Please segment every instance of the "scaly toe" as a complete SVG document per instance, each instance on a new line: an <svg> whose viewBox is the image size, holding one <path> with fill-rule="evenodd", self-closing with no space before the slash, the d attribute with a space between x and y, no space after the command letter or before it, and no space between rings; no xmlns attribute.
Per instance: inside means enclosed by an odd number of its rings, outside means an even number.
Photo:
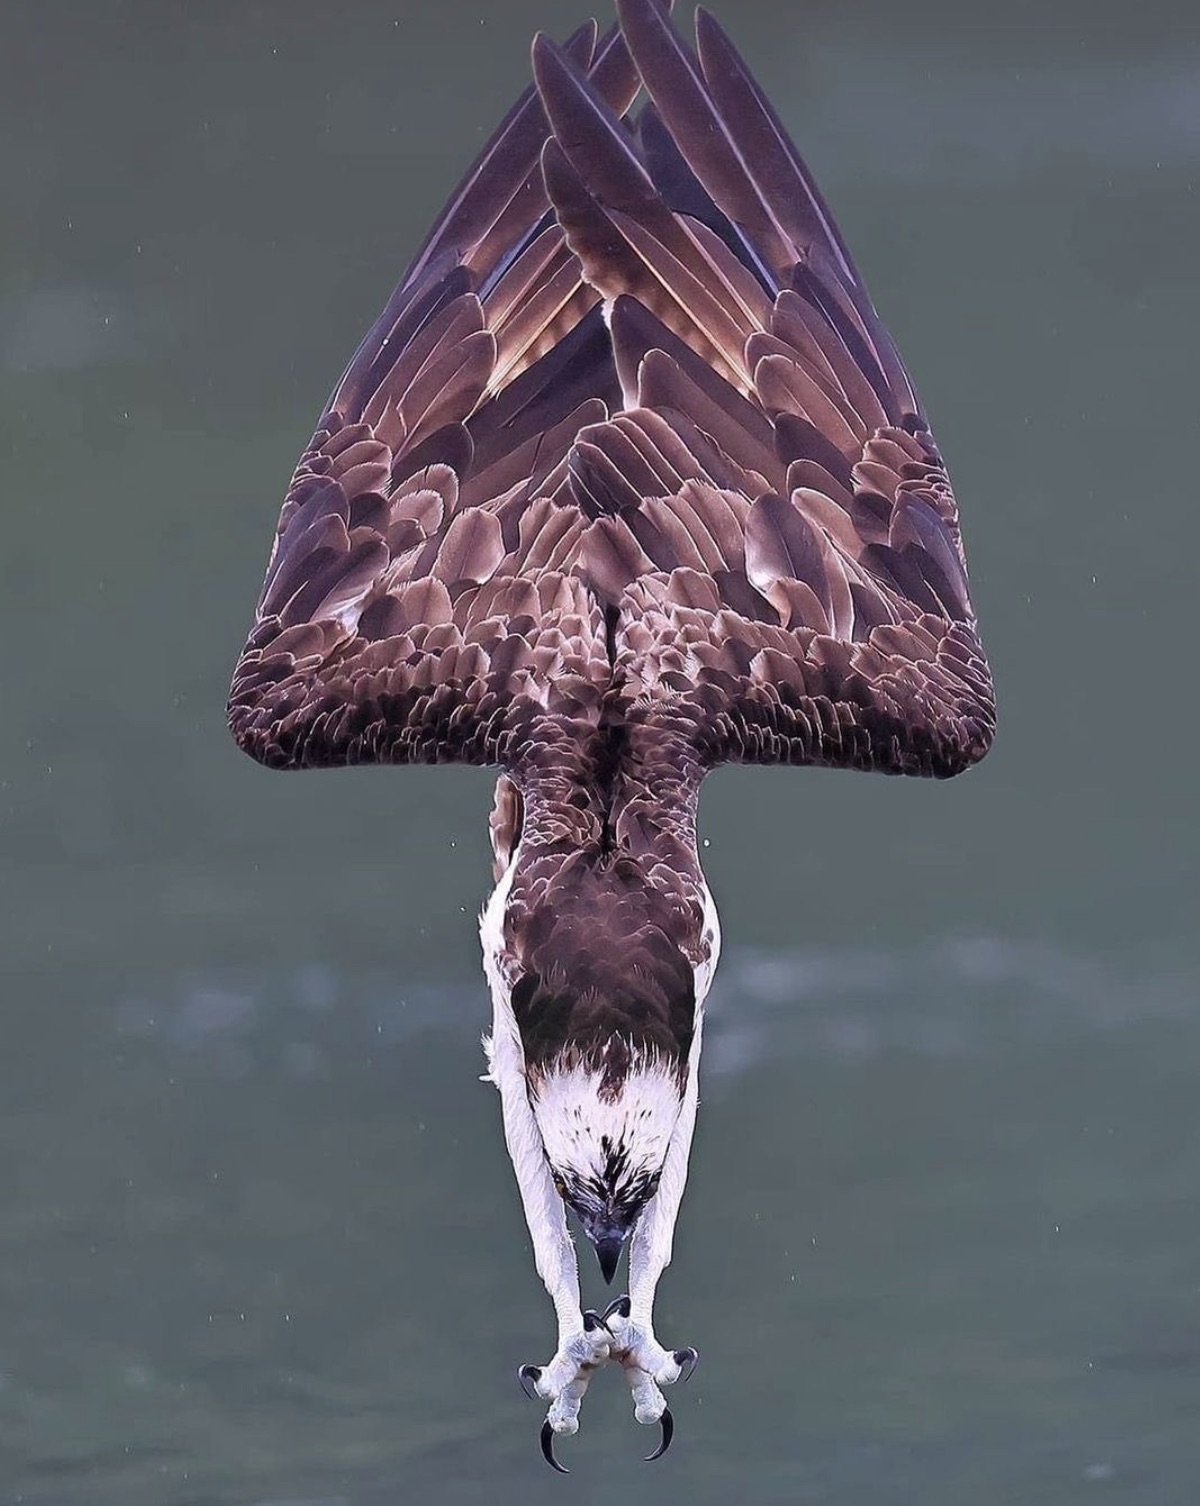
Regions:
<svg viewBox="0 0 1200 1506"><path fill-rule="evenodd" d="M660 1421L669 1410L665 1398L656 1382L643 1372L629 1372L631 1391L634 1403L634 1415L637 1422L643 1425L651 1425Z"/></svg>
<svg viewBox="0 0 1200 1506"><path fill-rule="evenodd" d="M557 1352L547 1365L524 1364L517 1370L517 1378L525 1395L533 1399L539 1397L550 1403L540 1434L541 1451L548 1464L558 1472L568 1473L553 1454L555 1435L571 1435L578 1431L580 1408L592 1375L609 1361L614 1337L600 1314L590 1312L582 1315L580 1329L563 1335Z"/></svg>

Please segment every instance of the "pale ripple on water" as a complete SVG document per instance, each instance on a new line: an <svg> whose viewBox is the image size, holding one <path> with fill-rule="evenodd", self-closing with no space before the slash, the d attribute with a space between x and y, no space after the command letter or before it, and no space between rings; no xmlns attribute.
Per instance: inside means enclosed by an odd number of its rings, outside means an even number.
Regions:
<svg viewBox="0 0 1200 1506"><path fill-rule="evenodd" d="M948 939L908 949L731 950L722 961L707 1014L705 1064L709 1079L739 1075L783 1054L866 1060L893 1050L940 1057L962 1057L1191 1016L1198 997L1197 979L1190 964L1119 962L1043 943L980 935ZM119 1035L152 1039L165 1048L200 1057L217 1074L235 1078L265 1068L297 1081L322 1079L347 1057L397 1050L426 1032L485 1030L490 1011L482 979L405 984L396 970L345 971L312 963L284 972L193 975L177 979L156 995L127 996L116 1005L114 1022Z"/></svg>

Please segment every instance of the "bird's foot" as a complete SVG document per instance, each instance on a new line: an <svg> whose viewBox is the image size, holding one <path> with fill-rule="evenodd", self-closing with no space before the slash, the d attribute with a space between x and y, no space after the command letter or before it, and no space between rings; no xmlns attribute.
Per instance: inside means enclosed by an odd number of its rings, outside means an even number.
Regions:
<svg viewBox="0 0 1200 1506"><path fill-rule="evenodd" d="M632 1320L630 1298L624 1295L611 1304L602 1316L611 1334L609 1358L622 1364L632 1393L636 1421L645 1424L659 1423L663 1430L659 1446L649 1458L659 1458L670 1445L674 1429L673 1417L662 1392L663 1387L689 1378L699 1359L694 1348L667 1350L657 1340L649 1323L641 1324Z"/></svg>
<svg viewBox="0 0 1200 1506"><path fill-rule="evenodd" d="M558 1350L547 1366L523 1365L518 1372L519 1383L527 1396L551 1402L541 1433L542 1454L551 1466L562 1473L568 1473L553 1455L553 1436L578 1432L580 1408L592 1375L608 1362L613 1339L605 1318L590 1310L583 1314L579 1330L561 1336Z"/></svg>

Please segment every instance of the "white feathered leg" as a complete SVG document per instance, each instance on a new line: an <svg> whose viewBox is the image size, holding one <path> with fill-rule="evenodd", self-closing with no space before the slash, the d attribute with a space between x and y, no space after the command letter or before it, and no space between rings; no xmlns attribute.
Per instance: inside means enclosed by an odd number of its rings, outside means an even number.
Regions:
<svg viewBox="0 0 1200 1506"><path fill-rule="evenodd" d="M672 1256L674 1232L685 1185L698 1101L697 1076L701 1023L698 1019L689 1065L689 1081L675 1132L668 1152L658 1190L646 1207L632 1237L629 1261L630 1287L628 1296L613 1303L604 1316L613 1335L610 1357L622 1365L632 1392L636 1421L646 1424L663 1423L663 1440L658 1453L669 1444L673 1423L661 1388L688 1376L698 1360L693 1348L667 1350L654 1334L653 1307L658 1283Z"/></svg>
<svg viewBox="0 0 1200 1506"><path fill-rule="evenodd" d="M554 1186L526 1088L523 1051L508 1000L507 982L500 973L498 935L512 873L511 867L498 886L482 918L485 963L492 989L494 1010L492 1034L484 1043L490 1069L486 1077L500 1091L506 1144L515 1173L534 1252L536 1268L555 1306L559 1341L553 1358L544 1366L523 1365L517 1374L525 1391L550 1402L546 1424L552 1434L576 1433L581 1404L592 1374L608 1360L611 1335L594 1316L582 1313L575 1248L567 1227L565 1207ZM554 1463L544 1429L543 1452Z"/></svg>

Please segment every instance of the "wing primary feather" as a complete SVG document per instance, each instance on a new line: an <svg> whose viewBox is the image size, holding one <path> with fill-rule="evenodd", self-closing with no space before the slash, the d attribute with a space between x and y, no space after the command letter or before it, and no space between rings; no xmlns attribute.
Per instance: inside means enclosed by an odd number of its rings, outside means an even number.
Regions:
<svg viewBox="0 0 1200 1506"><path fill-rule="evenodd" d="M773 185L772 199L779 213L799 216L789 234L810 239L815 231L828 241L842 275L854 286L860 281L852 259L829 208L773 108L757 84L732 41L708 11L699 6L696 16L697 46L701 70L716 107L726 121L736 121L742 140L742 155L765 184ZM807 204L813 220L806 224L801 210Z"/></svg>
<svg viewBox="0 0 1200 1506"><path fill-rule="evenodd" d="M797 259L794 247L770 200L762 193L735 139L717 108L696 63L660 10L648 0L618 0L618 13L636 66L679 152L716 205L734 222L743 227L775 270L774 291L778 289L779 271Z"/></svg>

